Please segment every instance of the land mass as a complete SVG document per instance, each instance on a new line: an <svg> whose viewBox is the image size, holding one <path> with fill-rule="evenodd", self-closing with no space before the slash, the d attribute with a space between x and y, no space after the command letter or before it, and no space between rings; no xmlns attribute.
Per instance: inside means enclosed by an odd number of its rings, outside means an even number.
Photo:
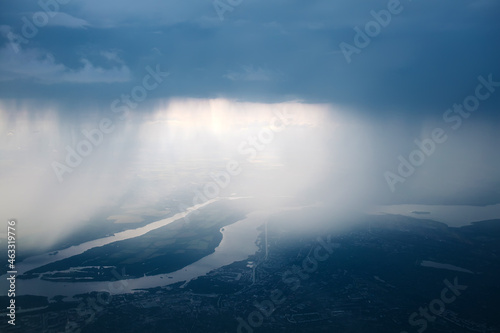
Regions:
<svg viewBox="0 0 500 333"><path fill-rule="evenodd" d="M177 220L163 227L156 229L138 237L116 242L99 247L91 249L81 254L36 268L27 272L18 278L27 279L41 276L45 280L69 281L73 282L84 281L107 281L116 279L113 273L117 271L126 273L125 278L134 278L172 272L180 269L212 253L222 240L221 228L244 218L247 213L237 205L231 204L230 200L216 202L202 208L196 214L190 213L187 218Z"/></svg>

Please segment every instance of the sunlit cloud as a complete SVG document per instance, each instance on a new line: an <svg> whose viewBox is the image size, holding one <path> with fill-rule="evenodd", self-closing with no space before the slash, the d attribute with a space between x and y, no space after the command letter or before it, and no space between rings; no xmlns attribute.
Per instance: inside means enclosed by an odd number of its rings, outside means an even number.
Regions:
<svg viewBox="0 0 500 333"><path fill-rule="evenodd" d="M69 147L75 150L75 144L82 140L82 129L91 130L99 120L95 114L77 122L60 119L57 109L47 108L31 114L12 103L3 103L1 110L0 133L5 139L0 147L3 156L0 165L2 176L0 180L2 187L10 189L9 194L2 197L2 202L10 207L9 212L21 220L20 230L25 233L26 244L31 239L31 246L47 246L78 228L102 208L114 206L121 207L123 213L149 210L164 197L172 196L175 191L190 191L192 197L196 187L201 187L210 179L209 175L222 169L228 159L236 159L244 168L244 172L232 180L229 191L256 195L262 190L274 195L293 195L306 185L307 175L321 177L314 165L322 164L327 152L317 152L318 135L328 118L326 105L309 105L296 102L271 104L243 103L224 100L176 99L158 103L157 111L128 115L121 125L116 119L117 130L105 138L101 146L95 147L91 154L59 183L51 166L52 161L64 162ZM259 133L271 126L282 126L272 140L258 141ZM280 116L293 118L287 128L281 123ZM246 142L250 137L257 138L257 148ZM35 242L35 235L42 238ZM190 206L191 197L185 203Z"/></svg>

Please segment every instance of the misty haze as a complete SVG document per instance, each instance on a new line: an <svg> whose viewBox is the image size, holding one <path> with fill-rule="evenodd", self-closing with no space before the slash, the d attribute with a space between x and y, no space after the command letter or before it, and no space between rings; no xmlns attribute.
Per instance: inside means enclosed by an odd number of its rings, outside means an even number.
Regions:
<svg viewBox="0 0 500 333"><path fill-rule="evenodd" d="M498 45L500 5L491 0L438 2L385 0L359 3L345 1L281 2L213 0L120 2L39 0L0 4L0 251L3 260L0 273L0 332L425 332L500 332L499 308L500 247L500 49Z"/></svg>

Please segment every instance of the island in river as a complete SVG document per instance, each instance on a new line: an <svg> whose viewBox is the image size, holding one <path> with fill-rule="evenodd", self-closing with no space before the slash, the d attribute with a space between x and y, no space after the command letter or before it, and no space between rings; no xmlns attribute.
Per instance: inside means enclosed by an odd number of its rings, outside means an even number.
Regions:
<svg viewBox="0 0 500 333"><path fill-rule="evenodd" d="M222 228L244 218L247 213L242 207L229 200L224 200L202 208L197 214L190 214L188 218L180 219L172 223L149 232L141 236L116 242L99 247L93 248L81 254L42 266L29 271L18 278L30 279L41 276L43 280L58 281L69 281L73 282L82 281L106 281L116 279L116 270L124 277L131 278L174 272L212 253L222 240Z"/></svg>

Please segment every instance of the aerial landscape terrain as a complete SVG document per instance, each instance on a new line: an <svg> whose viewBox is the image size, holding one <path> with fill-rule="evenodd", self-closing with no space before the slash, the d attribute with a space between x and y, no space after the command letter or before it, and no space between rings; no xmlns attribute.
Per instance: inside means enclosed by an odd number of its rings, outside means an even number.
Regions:
<svg viewBox="0 0 500 333"><path fill-rule="evenodd" d="M326 227L323 221L309 221L307 232L297 221L320 218L317 207L271 215L265 231L260 225L257 251L245 259L213 269L206 274L187 281L168 283L168 273L164 282L155 287L131 289L127 279L173 272L213 252L223 238L219 230L245 217L244 211L236 203L242 200L227 200L210 204L188 222L195 229L188 229L184 218L139 237L92 249L79 255L34 269L18 277L27 281L39 278L49 281L64 278L66 282L91 281L108 281L121 286L74 295L68 300L67 295L19 297L19 305L25 312L22 317L23 332L133 332L139 330L147 332L207 331L212 332L274 332L278 331L307 332L339 330L346 332L415 332L428 327L431 331L454 332L497 332L500 328L496 304L500 291L497 280L500 269L500 220L481 221L455 229L432 220L385 214L361 216L340 228ZM96 268L71 271L66 269L84 265ZM2 297L2 306L8 305L7 297Z"/></svg>
<svg viewBox="0 0 500 333"><path fill-rule="evenodd" d="M500 1L496 0L274 0L146 0L138 1L64 0L0 1L0 333L318 333L493 333L500 332Z"/></svg>

